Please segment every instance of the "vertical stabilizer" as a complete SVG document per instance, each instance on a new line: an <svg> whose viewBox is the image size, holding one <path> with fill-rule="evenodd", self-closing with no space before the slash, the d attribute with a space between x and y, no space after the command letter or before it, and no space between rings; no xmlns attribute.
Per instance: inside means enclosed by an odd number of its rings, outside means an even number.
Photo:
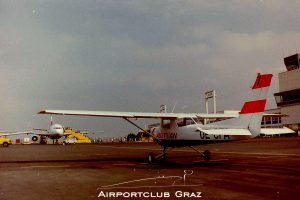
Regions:
<svg viewBox="0 0 300 200"><path fill-rule="evenodd" d="M252 87L252 99L244 103L244 104L239 114L239 117L226 120L209 124L204 126L204 128L217 128L240 129L248 129L251 133L251 135L255 137L260 134L261 124L262 117L266 106L267 99L267 93L270 86L273 75L271 74L262 74L258 73L255 81Z"/></svg>
<svg viewBox="0 0 300 200"><path fill-rule="evenodd" d="M253 85L252 88L254 95L253 95L255 99L253 101L245 102L240 114L241 121L244 118L248 118L249 122L248 128L253 136L256 136L260 134L261 124L262 119L263 115L266 105L267 99L267 95L271 82L273 75L271 74L262 74L258 73L257 76L256 80Z"/></svg>

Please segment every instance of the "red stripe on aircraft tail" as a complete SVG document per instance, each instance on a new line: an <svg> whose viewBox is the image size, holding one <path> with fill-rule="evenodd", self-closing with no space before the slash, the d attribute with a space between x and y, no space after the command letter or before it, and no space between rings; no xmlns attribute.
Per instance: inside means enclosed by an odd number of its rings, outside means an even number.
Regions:
<svg viewBox="0 0 300 200"><path fill-rule="evenodd" d="M252 89L256 89L265 87L269 87L271 83L272 77L274 75L270 74L266 74L260 75L262 74L258 73L256 80L253 86L252 85Z"/></svg>
<svg viewBox="0 0 300 200"><path fill-rule="evenodd" d="M241 114L256 113L260 112L264 112L264 111L266 104L266 99L262 99L264 100L258 100L247 102L246 101L240 113Z"/></svg>

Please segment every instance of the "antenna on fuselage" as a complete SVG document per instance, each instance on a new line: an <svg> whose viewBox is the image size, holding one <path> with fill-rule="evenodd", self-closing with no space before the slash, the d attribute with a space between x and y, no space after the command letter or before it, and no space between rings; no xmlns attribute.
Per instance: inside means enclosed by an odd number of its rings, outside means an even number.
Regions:
<svg viewBox="0 0 300 200"><path fill-rule="evenodd" d="M178 102L176 101L174 105L171 113L173 113L176 107Z"/></svg>

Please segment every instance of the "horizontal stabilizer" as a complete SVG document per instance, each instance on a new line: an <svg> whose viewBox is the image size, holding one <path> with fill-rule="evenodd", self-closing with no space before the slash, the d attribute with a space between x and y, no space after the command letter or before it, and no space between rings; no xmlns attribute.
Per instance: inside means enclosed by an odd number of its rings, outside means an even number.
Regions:
<svg viewBox="0 0 300 200"><path fill-rule="evenodd" d="M292 134L296 132L294 131L293 130L286 127L282 127L284 128L263 128L261 129L261 133L265 135L273 135L288 134Z"/></svg>

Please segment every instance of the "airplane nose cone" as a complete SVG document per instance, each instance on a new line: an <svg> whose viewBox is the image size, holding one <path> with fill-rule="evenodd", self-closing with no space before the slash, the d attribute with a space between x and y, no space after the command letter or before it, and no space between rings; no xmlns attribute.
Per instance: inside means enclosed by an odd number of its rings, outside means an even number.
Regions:
<svg viewBox="0 0 300 200"><path fill-rule="evenodd" d="M50 131L51 133L56 134L62 136L64 135L64 130L62 126L63 125L57 124L55 124L51 126Z"/></svg>
<svg viewBox="0 0 300 200"><path fill-rule="evenodd" d="M62 129L58 130L58 133L61 135L65 134L64 133L64 131L65 130Z"/></svg>

